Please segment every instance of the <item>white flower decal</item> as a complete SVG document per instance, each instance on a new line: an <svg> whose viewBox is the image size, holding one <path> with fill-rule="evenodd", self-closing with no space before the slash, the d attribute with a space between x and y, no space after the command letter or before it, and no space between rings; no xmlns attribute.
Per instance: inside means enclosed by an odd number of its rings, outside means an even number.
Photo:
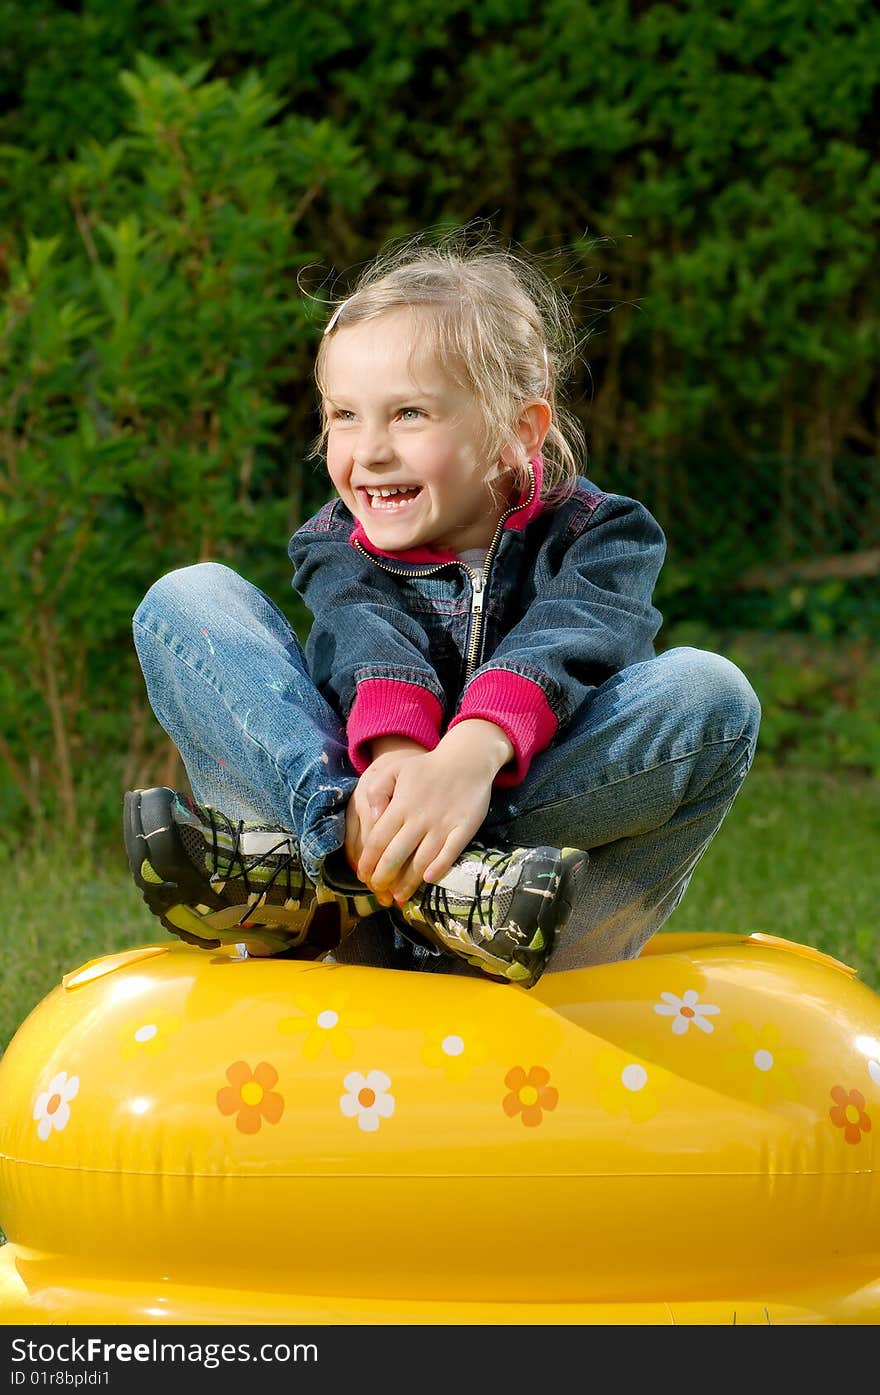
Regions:
<svg viewBox="0 0 880 1395"><path fill-rule="evenodd" d="M42 1141L48 1139L53 1129L60 1131L66 1127L70 1117L69 1101L77 1095L79 1088L79 1077L69 1076L62 1070L50 1082L48 1088L39 1095L34 1106L33 1119L38 1122L38 1136Z"/></svg>
<svg viewBox="0 0 880 1395"><path fill-rule="evenodd" d="M343 1079L347 1093L340 1098L340 1107L343 1114L350 1118L356 1117L360 1129L369 1133L378 1130L380 1118L389 1118L394 1114L395 1098L388 1092L391 1082L389 1077L382 1071L372 1070L365 1076L358 1072L351 1072Z"/></svg>
<svg viewBox="0 0 880 1395"><path fill-rule="evenodd" d="M697 992L692 989L687 989L681 998L670 992L662 992L660 996L663 1002L653 1005L656 1014L673 1017L672 1028L673 1034L680 1035L685 1034L692 1023L705 1033L712 1033L715 1025L705 1019L720 1012L720 1007L710 1004L700 1004Z"/></svg>

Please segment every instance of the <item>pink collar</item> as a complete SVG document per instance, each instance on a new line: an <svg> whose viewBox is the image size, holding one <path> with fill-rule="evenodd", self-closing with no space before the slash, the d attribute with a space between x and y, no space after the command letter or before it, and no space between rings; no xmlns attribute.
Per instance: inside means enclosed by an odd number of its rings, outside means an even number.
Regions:
<svg viewBox="0 0 880 1395"><path fill-rule="evenodd" d="M352 546L358 545L375 555L414 564L435 564L458 561L457 555L451 551L423 546L396 552L384 551L371 544L360 522L356 522L349 539ZM533 484L525 489L504 525L504 530L521 530L542 512L541 490L543 479L543 460L539 453L530 462Z"/></svg>

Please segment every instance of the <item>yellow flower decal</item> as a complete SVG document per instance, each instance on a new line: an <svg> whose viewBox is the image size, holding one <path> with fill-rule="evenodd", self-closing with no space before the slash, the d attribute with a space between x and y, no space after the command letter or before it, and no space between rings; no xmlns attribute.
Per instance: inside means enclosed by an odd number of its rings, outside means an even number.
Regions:
<svg viewBox="0 0 880 1395"><path fill-rule="evenodd" d="M170 1037L180 1029L182 1019L161 1009L129 1020L119 1034L121 1053L124 1059L130 1060L145 1056L158 1056L168 1047Z"/></svg>
<svg viewBox="0 0 880 1395"><path fill-rule="evenodd" d="M645 1122L656 1114L660 1103L660 1096L667 1086L669 1078L666 1071L634 1053L628 1054L619 1049L611 1048L600 1053L596 1059L595 1066L599 1079L598 1103L610 1115L627 1114L634 1123Z"/></svg>
<svg viewBox="0 0 880 1395"><path fill-rule="evenodd" d="M748 1022L734 1023L733 1032L739 1044L738 1049L724 1053L721 1058L724 1069L746 1079L748 1097L757 1105L761 1106L777 1099L797 1100L799 1095L798 1083L790 1068L803 1064L805 1053L801 1048L781 1047L778 1026L767 1023L758 1030Z"/></svg>
<svg viewBox="0 0 880 1395"><path fill-rule="evenodd" d="M343 989L329 987L318 994L300 993L294 1000L295 1006L300 1009L299 1015L283 1018L279 1024L279 1031L286 1035L304 1034L303 1055L308 1060L315 1060L323 1051L329 1051L339 1060L352 1056L355 1044L348 1030L369 1025L374 1021L373 1015L352 1009L348 1006L350 993Z"/></svg>
<svg viewBox="0 0 880 1395"><path fill-rule="evenodd" d="M441 1068L448 1079L457 1082L468 1078L473 1068L485 1062L488 1056L487 1045L477 1029L471 1023L456 1023L433 1029L427 1037L421 1053L422 1063L431 1068Z"/></svg>

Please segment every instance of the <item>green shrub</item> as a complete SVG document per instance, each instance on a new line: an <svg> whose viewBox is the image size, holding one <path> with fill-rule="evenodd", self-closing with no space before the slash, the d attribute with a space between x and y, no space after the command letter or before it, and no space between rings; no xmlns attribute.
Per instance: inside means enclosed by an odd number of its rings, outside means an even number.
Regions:
<svg viewBox="0 0 880 1395"><path fill-rule="evenodd" d="M306 153L301 213L307 241L334 270L356 266L390 235L481 216L546 259L575 295L580 324L602 330L590 343L590 363L573 386L598 460L675 461L702 451L718 501L736 504L750 493L744 463L762 451L778 453L790 462L786 490L827 520L840 500L833 463L848 453L875 460L880 454L873 398L880 334L876 262L880 166L875 157L880 15L871 0L819 6L811 0L751 0L719 6L693 0L632 6L593 0L472 0L341 0L329 8L301 0L176 1L175 5L138 5L129 0L34 0L0 9L0 135L11 177L0 184L0 218L45 237L58 231L52 173L89 139L111 146L128 127L128 107L114 74L142 52L183 72L198 63L211 77L239 81L255 70L277 102L276 125L309 117L325 151L332 146L332 199L313 196L315 165ZM820 458L824 470L804 489L797 463ZM279 142L271 156L291 171L299 156Z"/></svg>
<svg viewBox="0 0 880 1395"><path fill-rule="evenodd" d="M770 626L822 637L870 634L878 612L868 593L791 587L764 596L736 594L730 578L771 551L861 548L877 537L877 500L869 465L880 454L872 396L880 331L874 262L880 167L870 159L880 17L866 0L844 8L756 0L712 14L699 1L631 8L557 0L546 6L443 0L345 1L331 12L298 0L244 0L233 8L186 0L170 7L95 0L82 4L0 5L0 207L6 226L0 258L0 538L5 552L0 614L0 809L9 827L47 817L69 828L115 816L120 788L171 760L145 702L130 640L130 612L160 572L209 555L234 563L306 627L289 590L284 538L327 493L323 472L303 465L315 426L310 365L329 276L360 264L389 236L479 218L541 257L573 297L589 361L571 387L592 446L588 469L604 486L644 496L675 541L658 595L672 627L691 618L730 630ZM776 700L766 687L766 754L870 765L871 692L834 711L831 696ZM114 779L97 777L109 750Z"/></svg>
<svg viewBox="0 0 880 1395"><path fill-rule="evenodd" d="M237 559L266 590L288 589L284 540L303 509L305 443L284 441L285 394L310 394L313 327L296 284L296 270L314 255L300 244L293 211L301 191L351 179L351 154L306 121L275 123L279 105L254 75L235 86L195 70L179 78L145 58L122 78L132 106L129 132L105 146L91 144L57 172L69 219L52 237L30 236L12 257L0 311L0 395L6 437L0 515L5 580L0 605L0 760L5 768L6 815L47 816L72 832L82 821L89 768L108 747L117 755L119 784L155 757L156 728L147 715L130 637L130 615L149 584L165 570L204 558Z"/></svg>

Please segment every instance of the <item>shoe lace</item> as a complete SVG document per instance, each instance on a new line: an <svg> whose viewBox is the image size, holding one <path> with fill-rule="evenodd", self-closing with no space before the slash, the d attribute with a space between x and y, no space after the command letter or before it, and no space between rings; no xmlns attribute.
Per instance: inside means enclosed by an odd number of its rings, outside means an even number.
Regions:
<svg viewBox="0 0 880 1395"><path fill-rule="evenodd" d="M483 868L475 874L473 894L466 918L466 927L468 934L472 933L476 920L484 930L492 931L494 923L495 896L500 884L498 878L492 875L508 863L509 853L474 847L483 854ZM427 884L422 899L422 909L440 922L447 929L451 919L460 921L460 915L456 915L450 905L449 893L441 883Z"/></svg>
<svg viewBox="0 0 880 1395"><path fill-rule="evenodd" d="M306 876L301 860L290 853L281 854L279 850L289 845L290 835L282 835L274 846L259 855L242 853L241 842L246 826L246 820L234 821L221 811L205 806L202 811L210 825L212 836L211 854L212 860L211 880L229 881L236 873L242 882L249 902L252 893L259 892L256 902L249 904L237 923L241 926L245 925L249 916L262 904L283 871L284 877L285 899L291 899L294 891L294 883L291 873L292 869L298 873L296 892L298 899L302 899L306 883ZM249 873L277 854L277 863L269 879L258 888L250 883ZM218 836L219 829L232 837L232 848L228 850L221 848ZM221 859L224 855L229 860L221 867Z"/></svg>

